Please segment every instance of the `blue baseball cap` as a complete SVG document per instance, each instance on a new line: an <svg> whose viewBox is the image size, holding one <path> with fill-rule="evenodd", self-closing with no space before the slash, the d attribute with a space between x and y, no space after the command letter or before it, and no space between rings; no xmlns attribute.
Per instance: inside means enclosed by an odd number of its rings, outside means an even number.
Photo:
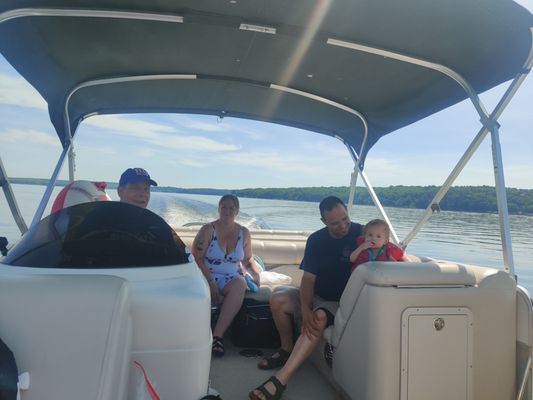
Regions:
<svg viewBox="0 0 533 400"><path fill-rule="evenodd" d="M119 186L123 186L127 184L133 184L141 182L146 182L153 186L157 186L156 182L150 178L150 176L146 170L142 168L129 168L123 172L120 178L119 182Z"/></svg>

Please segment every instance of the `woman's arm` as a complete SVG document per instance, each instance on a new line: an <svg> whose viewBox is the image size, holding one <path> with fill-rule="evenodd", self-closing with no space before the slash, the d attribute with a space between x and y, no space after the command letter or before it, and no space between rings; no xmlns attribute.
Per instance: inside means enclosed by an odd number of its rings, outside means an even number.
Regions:
<svg viewBox="0 0 533 400"><path fill-rule="evenodd" d="M220 300L220 294L217 286L209 270L204 262L204 257L207 251L210 241L212 230L211 224L205 224L198 232L192 244L192 253L196 263L204 276L208 282L211 294L211 298L214 303L218 303Z"/></svg>
<svg viewBox="0 0 533 400"><path fill-rule="evenodd" d="M253 257L252 249L251 234L247 228L243 227L243 238L244 258L242 262L245 269L245 272L249 272L254 280L257 286L260 286L260 276L261 268L258 266Z"/></svg>

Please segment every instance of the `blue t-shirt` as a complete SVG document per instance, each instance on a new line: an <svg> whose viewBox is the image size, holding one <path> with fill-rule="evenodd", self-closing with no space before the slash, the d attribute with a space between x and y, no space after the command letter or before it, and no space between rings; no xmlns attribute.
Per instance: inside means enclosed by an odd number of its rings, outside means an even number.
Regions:
<svg viewBox="0 0 533 400"><path fill-rule="evenodd" d="M331 236L326 227L319 230L310 235L307 241L303 259L299 268L316 276L315 285L315 294L329 301L339 301L343 291L351 274L351 264L349 258L351 253L356 247L356 238L362 234L362 225L352 222L348 234L341 238L336 239Z"/></svg>

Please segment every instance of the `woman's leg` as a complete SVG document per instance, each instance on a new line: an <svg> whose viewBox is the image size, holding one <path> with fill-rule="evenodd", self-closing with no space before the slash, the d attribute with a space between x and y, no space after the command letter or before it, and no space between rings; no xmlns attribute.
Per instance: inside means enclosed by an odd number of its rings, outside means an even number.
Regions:
<svg viewBox="0 0 533 400"><path fill-rule="evenodd" d="M223 336L239 310L242 304L247 285L243 277L239 275L235 277L223 287L222 291L224 298L221 307L217 323L213 332L213 336L223 337Z"/></svg>

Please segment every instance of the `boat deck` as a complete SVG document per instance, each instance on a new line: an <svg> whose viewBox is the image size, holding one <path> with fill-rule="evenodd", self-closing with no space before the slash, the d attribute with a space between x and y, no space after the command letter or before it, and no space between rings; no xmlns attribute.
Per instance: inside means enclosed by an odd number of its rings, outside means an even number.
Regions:
<svg viewBox="0 0 533 400"><path fill-rule="evenodd" d="M225 357L212 359L210 374L210 387L219 392L222 400L235 400L248 399L248 393L275 373L275 370L262 370L256 367L261 357L246 357L239 354L243 348L235 347L227 337L224 342L226 350ZM292 378L283 396L284 400L319 399L324 400L341 400L342 398L310 361L306 361ZM275 349L259 349L267 355Z"/></svg>

